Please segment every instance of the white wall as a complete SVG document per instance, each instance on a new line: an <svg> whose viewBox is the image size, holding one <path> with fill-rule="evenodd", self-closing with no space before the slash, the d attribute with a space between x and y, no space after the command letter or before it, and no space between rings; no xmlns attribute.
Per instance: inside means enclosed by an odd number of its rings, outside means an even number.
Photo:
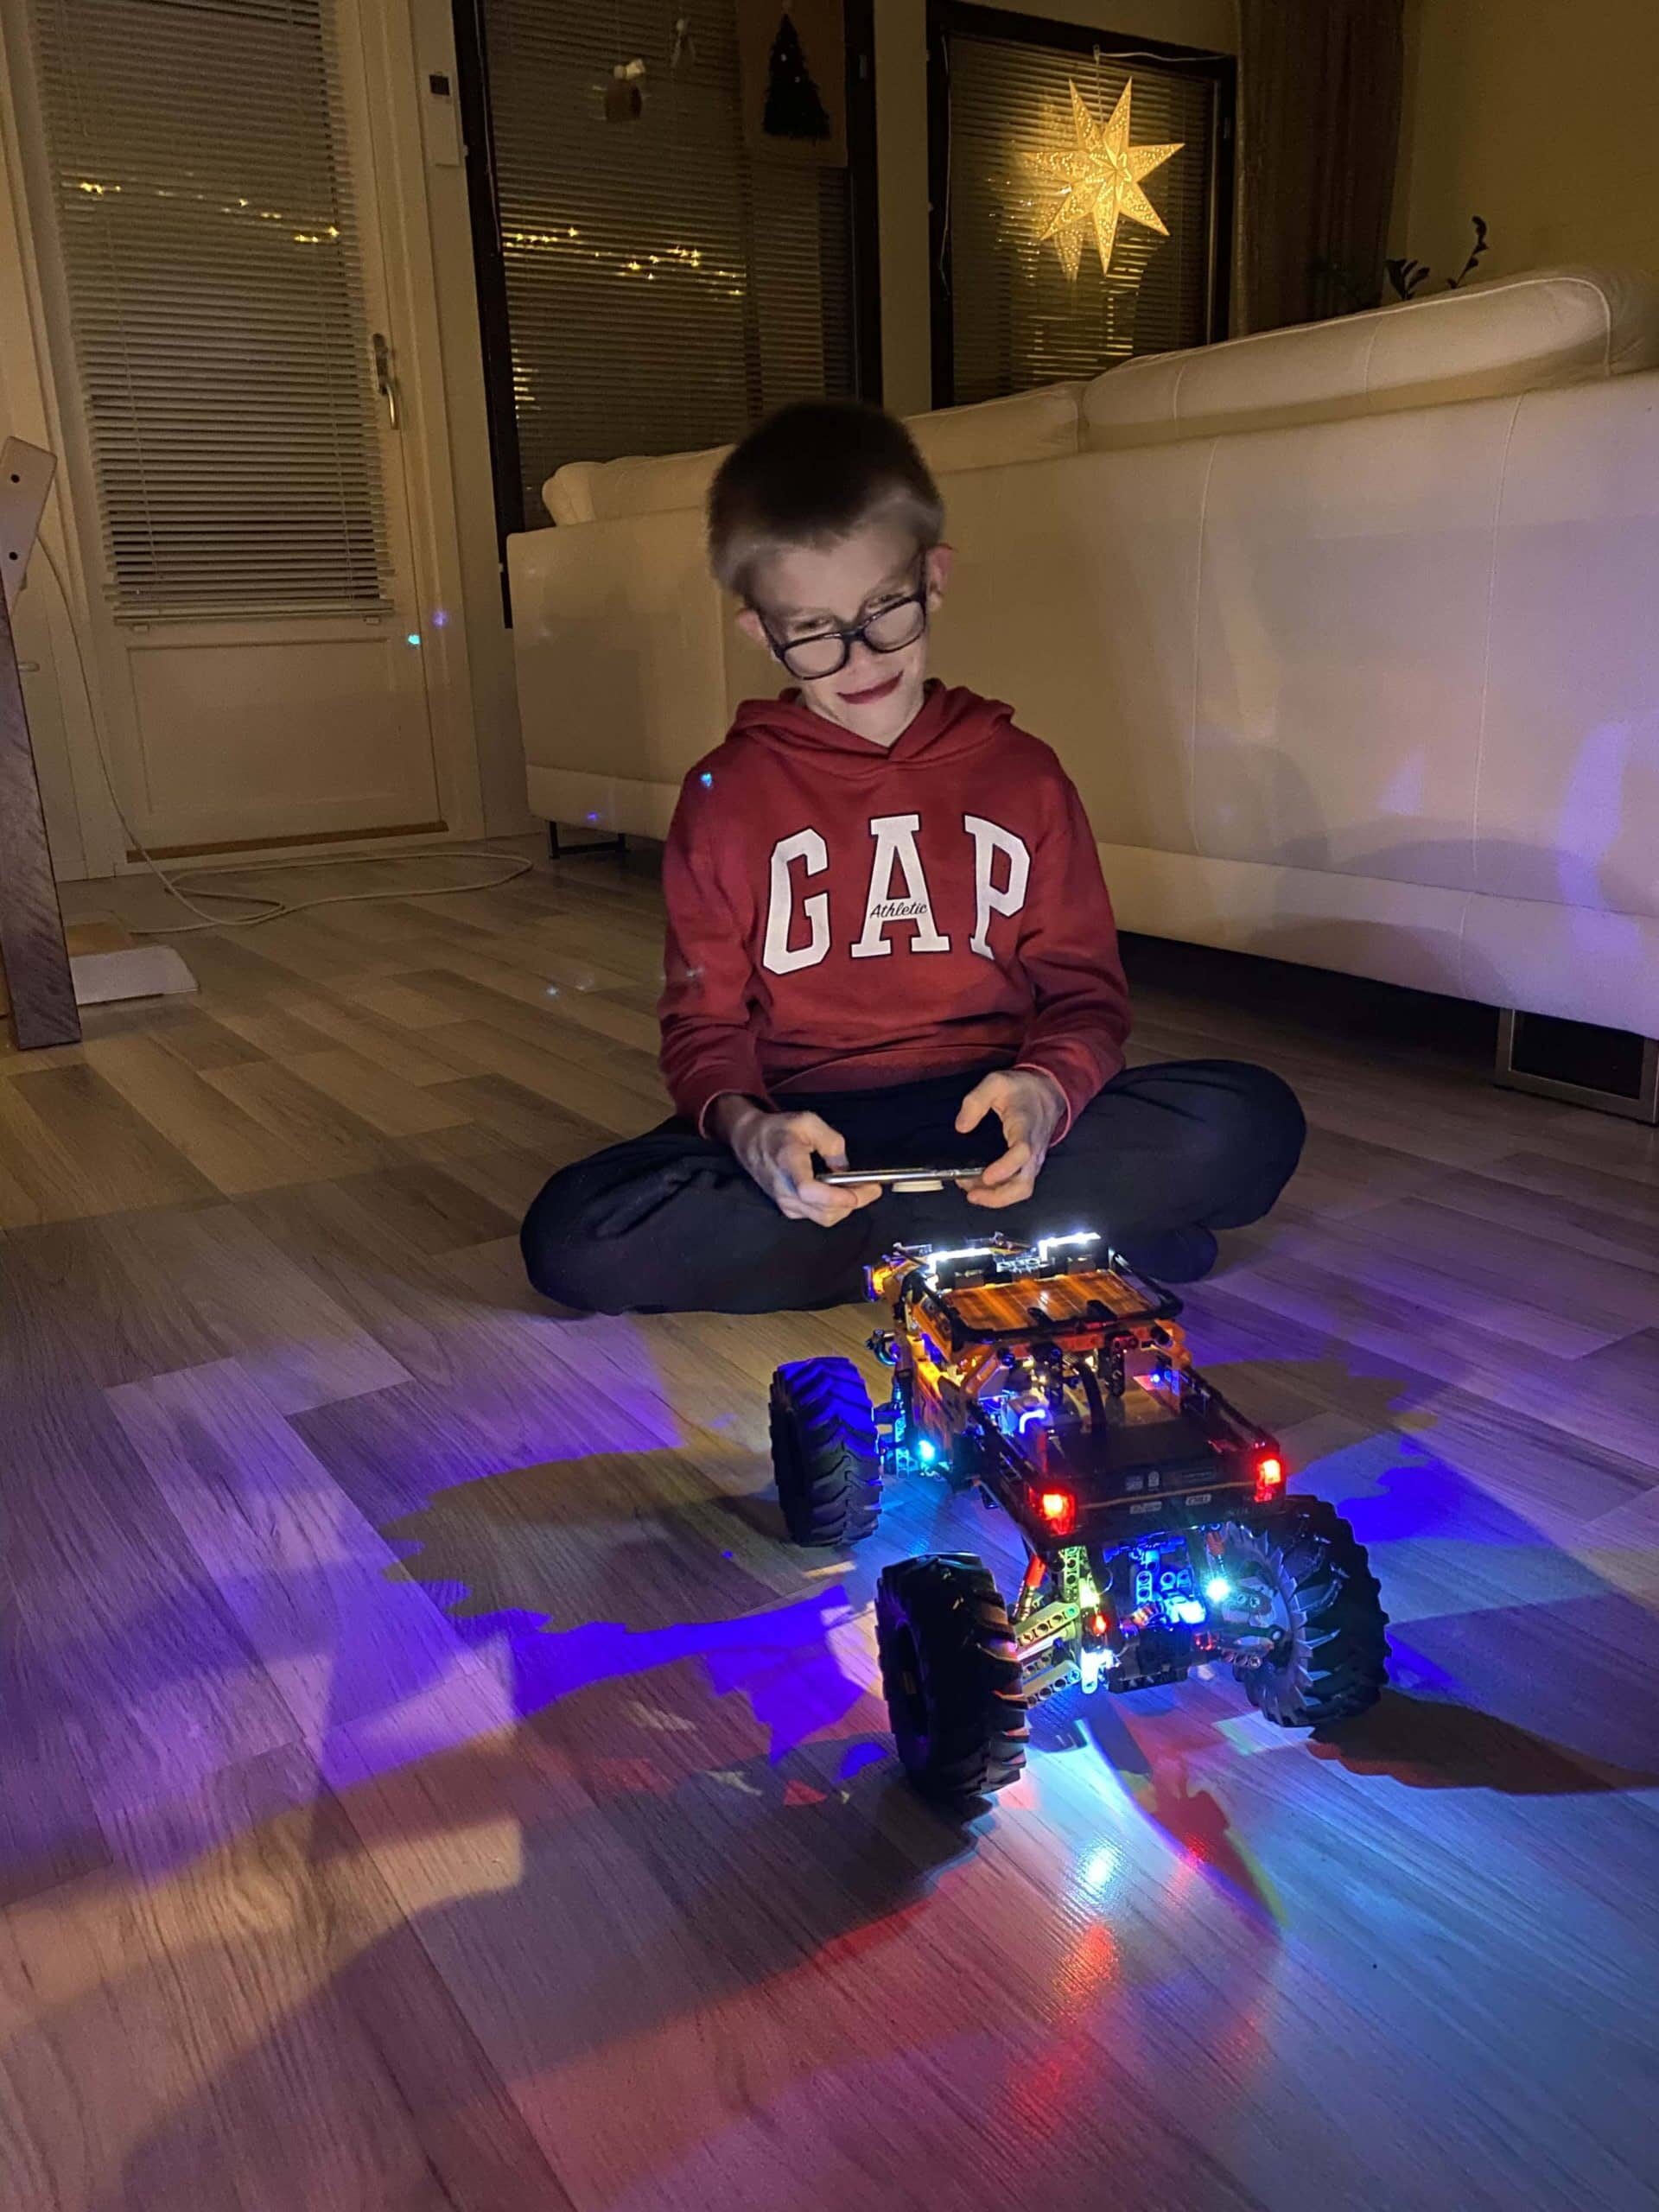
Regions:
<svg viewBox="0 0 1659 2212"><path fill-rule="evenodd" d="M1593 260L1659 272L1659 6L1648 0L1408 0L1405 103L1389 251L1430 263L1432 287L1461 264L1471 239L1470 215L1480 213L1491 229L1482 273L1500 276L1566 261Z"/></svg>

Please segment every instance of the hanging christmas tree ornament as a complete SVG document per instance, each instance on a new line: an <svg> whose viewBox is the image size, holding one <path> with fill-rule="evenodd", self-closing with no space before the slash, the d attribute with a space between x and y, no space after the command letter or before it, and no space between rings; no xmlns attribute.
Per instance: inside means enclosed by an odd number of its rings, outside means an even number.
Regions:
<svg viewBox="0 0 1659 2212"><path fill-rule="evenodd" d="M636 57L627 61L616 63L604 92L604 114L607 122L638 121L643 111L646 64L643 59Z"/></svg>
<svg viewBox="0 0 1659 2212"><path fill-rule="evenodd" d="M767 137L812 142L828 140L832 133L831 121L810 68L799 34L790 11L785 10L771 48L762 129Z"/></svg>
<svg viewBox="0 0 1659 2212"><path fill-rule="evenodd" d="M1134 147L1129 145L1132 79L1126 83L1109 118L1103 124L1095 117L1073 82L1070 86L1074 143L1071 146L1027 153L1022 158L1029 173L1059 188L1059 198L1043 210L1036 234L1039 244L1053 241L1067 276L1075 281L1079 272L1086 237L1092 229L1103 273L1109 273L1119 223L1123 217L1167 237L1167 227L1141 189L1141 180L1181 149L1182 143Z"/></svg>

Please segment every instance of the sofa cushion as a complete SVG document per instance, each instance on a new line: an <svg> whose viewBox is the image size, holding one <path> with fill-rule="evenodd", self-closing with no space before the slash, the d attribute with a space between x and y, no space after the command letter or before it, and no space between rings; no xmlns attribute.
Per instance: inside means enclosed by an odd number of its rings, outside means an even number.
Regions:
<svg viewBox="0 0 1659 2212"><path fill-rule="evenodd" d="M1257 334L1206 348L1134 360L1092 381L1082 397L1082 444L1095 450L1386 412L1588 381L1659 365L1659 281L1643 275L1586 268L1547 270L1477 284L1357 315Z"/></svg>
<svg viewBox="0 0 1659 2212"><path fill-rule="evenodd" d="M931 469L939 475L986 467L1043 460L1076 454L1079 448L1082 399L1087 386L1079 380L1055 384L978 404L936 410L908 418L908 426Z"/></svg>
<svg viewBox="0 0 1659 2212"><path fill-rule="evenodd" d="M543 496L551 518L557 524L614 519L702 505L714 474L730 447L655 457L627 457L603 462L584 461L565 464L544 484Z"/></svg>
<svg viewBox="0 0 1659 2212"><path fill-rule="evenodd" d="M1058 384L973 405L938 410L910 418L909 425L930 467L940 474L982 467L1071 454L1078 449L1083 382ZM730 447L664 456L565 464L545 483L543 496L553 521L561 524L614 519L702 505L715 472Z"/></svg>

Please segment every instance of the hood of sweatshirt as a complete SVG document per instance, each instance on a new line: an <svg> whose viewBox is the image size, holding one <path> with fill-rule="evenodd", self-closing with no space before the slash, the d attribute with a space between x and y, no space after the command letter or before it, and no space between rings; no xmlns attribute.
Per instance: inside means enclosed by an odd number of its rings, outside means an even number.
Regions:
<svg viewBox="0 0 1659 2212"><path fill-rule="evenodd" d="M728 741L747 741L794 753L809 753L824 772L875 779L892 766L925 760L931 766L976 753L1004 733L1012 720L1012 708L963 688L952 688L930 679L916 716L891 747L883 747L832 722L804 704L798 691L791 689L773 700L749 700L737 708Z"/></svg>

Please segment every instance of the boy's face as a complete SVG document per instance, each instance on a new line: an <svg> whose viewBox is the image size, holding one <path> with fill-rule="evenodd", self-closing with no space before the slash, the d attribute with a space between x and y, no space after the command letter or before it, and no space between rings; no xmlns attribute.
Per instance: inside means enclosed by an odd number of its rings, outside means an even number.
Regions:
<svg viewBox="0 0 1659 2212"><path fill-rule="evenodd" d="M830 546L793 548L769 556L753 580L752 604L738 618L747 633L762 645L795 645L833 630L848 630L888 612L891 626L903 634L902 602L923 593L930 615L941 599L950 565L950 549L940 547L924 556L901 525L871 522ZM814 678L791 672L807 705L825 719L881 747L891 747L913 720L922 702L928 655L927 628L920 625L913 639L894 651L876 652L862 639L852 642L848 664L836 673Z"/></svg>

